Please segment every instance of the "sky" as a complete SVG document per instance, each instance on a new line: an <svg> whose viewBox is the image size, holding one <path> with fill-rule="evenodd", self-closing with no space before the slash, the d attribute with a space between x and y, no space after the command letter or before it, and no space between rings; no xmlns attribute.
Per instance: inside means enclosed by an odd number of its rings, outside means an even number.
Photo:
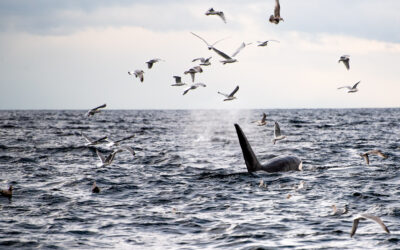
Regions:
<svg viewBox="0 0 400 250"><path fill-rule="evenodd" d="M280 0L281 14L285 21L275 25L267 20L274 10L275 0L188 0L184 1L174 0L73 0L65 1L43 0L1 0L0 5L0 109L87 109L106 103L109 109L219 109L336 108L400 107L400 14L400 0ZM174 75L182 76L184 82L191 84L190 76L183 72L196 65L191 59L212 56L211 66L203 67L203 73L196 75L196 82L205 83L207 87L194 90L183 96L183 92L188 86L172 87ZM189 33L196 33L211 43L222 38L228 38L215 45L219 49L231 55L242 42L254 43L245 47L237 56L238 63L224 65L220 64L221 57L208 49L202 41ZM217 91L229 93L238 85L237 100L226 102ZM210 7L225 12L227 24L216 16L208 16L204 14ZM351 94L337 87L352 85L360 80L359 91ZM145 71L143 83L126 72L141 69ZM341 55L350 55L350 68L349 72L338 60ZM152 69L147 69L145 62L153 58L161 58L165 60L154 65ZM281 43L271 43L266 47L257 47L257 41L277 39Z"/></svg>

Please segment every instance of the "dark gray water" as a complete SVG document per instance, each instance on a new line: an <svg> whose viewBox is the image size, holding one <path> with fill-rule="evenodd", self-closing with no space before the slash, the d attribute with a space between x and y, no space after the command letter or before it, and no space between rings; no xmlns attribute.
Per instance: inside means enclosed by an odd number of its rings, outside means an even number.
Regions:
<svg viewBox="0 0 400 250"><path fill-rule="evenodd" d="M400 190L400 109L357 109L353 110L264 110L218 111L105 111L89 119L84 116L85 111L0 111L0 188L5 189L10 183L15 187L12 200L0 197L0 248L70 248L195 249L202 248L253 249L257 247L369 249L400 249ZM263 173L247 174L233 123L239 123L261 161L283 154L295 154L303 160L304 171L273 174ZM136 137L125 143L136 150L135 158L126 151L118 154L110 166L97 168L98 159L94 150L86 147L81 131L95 138L106 136L116 139L135 133ZM350 238L353 217L362 211L379 215L391 231L388 235L374 222L362 221L355 236ZM377 148L389 155L388 160L373 156L368 167L358 153ZM272 146L273 120L279 121L283 133L288 138ZM332 217L332 204L342 207L348 203L350 213ZM260 128L250 121L260 120L263 111L267 113L268 125ZM91 194L91 187L95 179L102 191L98 194ZM111 151L101 145L99 150L105 154ZM297 189L301 180L306 182L303 189ZM268 187L258 186L262 179Z"/></svg>

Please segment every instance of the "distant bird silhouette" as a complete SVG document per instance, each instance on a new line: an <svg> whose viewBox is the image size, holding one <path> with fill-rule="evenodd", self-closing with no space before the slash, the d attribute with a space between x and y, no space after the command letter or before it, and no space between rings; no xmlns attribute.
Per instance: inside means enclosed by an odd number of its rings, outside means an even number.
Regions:
<svg viewBox="0 0 400 250"><path fill-rule="evenodd" d="M112 140L108 137L106 137L105 141L106 139L109 143L106 145L109 147L117 146L122 142L133 138L134 137L136 136L133 134L131 135L118 140L112 141L114 140Z"/></svg>
<svg viewBox="0 0 400 250"><path fill-rule="evenodd" d="M230 101L236 99L236 97L234 96L237 91L239 90L239 86L235 86L237 87L229 94L230 95L219 92L217 92L217 93L222 95L226 97L227 98L222 101Z"/></svg>
<svg viewBox="0 0 400 250"><path fill-rule="evenodd" d="M273 23L277 24L281 21L285 21L283 20L285 19L281 18L280 13L280 7L279 0L276 0L276 2L274 10L274 15L271 15L269 19L270 22Z"/></svg>
<svg viewBox="0 0 400 250"><path fill-rule="evenodd" d="M116 154L123 151L122 150L122 149L115 150L107 156L107 158L104 157L103 154L96 149L96 153L101 162L97 164L98 167L102 167L110 165L114 159Z"/></svg>
<svg viewBox="0 0 400 250"><path fill-rule="evenodd" d="M344 55L342 56L341 56L338 62L338 63L343 62L343 63L348 71L350 68L349 59L350 61L349 55Z"/></svg>
<svg viewBox="0 0 400 250"><path fill-rule="evenodd" d="M279 44L279 41L275 40L268 40L264 41L256 41L260 44L257 45L263 47L268 45L268 42L273 41L274 42L278 42Z"/></svg>
<svg viewBox="0 0 400 250"><path fill-rule="evenodd" d="M274 129L274 138L272 140L273 144L277 143L276 142L276 141L285 139L287 137L282 135L281 134L280 127L278 123L279 122L275 122Z"/></svg>
<svg viewBox="0 0 400 250"><path fill-rule="evenodd" d="M184 74L190 74L192 79L192 82L194 82L195 78L195 74L198 73L202 73L203 71L203 69L199 66L195 66L184 72Z"/></svg>
<svg viewBox="0 0 400 250"><path fill-rule="evenodd" d="M147 66L148 64L148 69L151 69L154 63L156 63L160 61L164 61L162 59L156 58L154 59L152 59L146 62Z"/></svg>
<svg viewBox="0 0 400 250"><path fill-rule="evenodd" d="M346 88L348 89L348 93L354 93L358 91L357 87L360 82L360 81L358 82L352 86L345 86L337 88L340 89Z"/></svg>
<svg viewBox="0 0 400 250"><path fill-rule="evenodd" d="M203 83L197 83L192 85L191 84L190 88L186 89L183 93L183 95L187 94L190 90L193 90L199 87L205 87L207 86Z"/></svg>
<svg viewBox="0 0 400 250"><path fill-rule="evenodd" d="M128 71L129 76L130 75L134 75L137 79L139 76L140 81L143 82L144 80L144 71L142 70L135 70L134 72L130 71Z"/></svg>
<svg viewBox="0 0 400 250"><path fill-rule="evenodd" d="M237 62L237 59L233 58L244 48L245 48L246 44L243 42L239 47L232 55L233 56L229 56L223 52L213 47L212 46L212 50L225 59L225 60L220 61L224 64ZM248 45L252 43L247 44Z"/></svg>
<svg viewBox="0 0 400 250"><path fill-rule="evenodd" d="M365 220L369 219L374 221L380 225L383 229L383 230L389 234L390 234L390 231L378 216L376 216L369 214L361 214L354 218L353 223L353 225L350 234L351 238L355 234L360 220Z"/></svg>
<svg viewBox="0 0 400 250"><path fill-rule="evenodd" d="M106 104L102 104L104 105L101 105L97 107L90 109L86 114L87 118L88 117L95 115L96 113L100 113L101 109L106 107Z"/></svg>
<svg viewBox="0 0 400 250"><path fill-rule="evenodd" d="M11 184L8 189L2 190L0 190L0 195L5 197L10 198L12 197L13 186Z"/></svg>
<svg viewBox="0 0 400 250"><path fill-rule="evenodd" d="M180 76L179 76L173 76L175 79L175 84L170 85L173 86L182 86L187 84L183 82L182 81Z"/></svg>
<svg viewBox="0 0 400 250"><path fill-rule="evenodd" d="M368 151L364 153L360 154L360 156L364 158L366 162L366 163L368 166L370 162L369 159L369 155L376 155L381 157L385 159L389 157L387 155L382 153L380 150L371 150L369 151Z"/></svg>
<svg viewBox="0 0 400 250"><path fill-rule="evenodd" d="M224 22L225 24L226 22L226 21L224 13L221 11L216 11L212 8L211 8L204 14L208 16L209 15L218 15Z"/></svg>
<svg viewBox="0 0 400 250"><path fill-rule="evenodd" d="M207 66L211 65L210 59L213 57L204 58L202 57L200 58L196 58L191 61L193 62L198 61L202 62L199 64L202 66Z"/></svg>

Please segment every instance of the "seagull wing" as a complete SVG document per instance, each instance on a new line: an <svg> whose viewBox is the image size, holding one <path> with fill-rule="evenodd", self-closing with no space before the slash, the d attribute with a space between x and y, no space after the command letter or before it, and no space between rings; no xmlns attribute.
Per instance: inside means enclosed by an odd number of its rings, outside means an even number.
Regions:
<svg viewBox="0 0 400 250"><path fill-rule="evenodd" d="M192 32L189 32L192 34L202 40L208 47L213 47L209 45L207 41L198 35Z"/></svg>
<svg viewBox="0 0 400 250"><path fill-rule="evenodd" d="M281 136L280 126L279 126L278 122L275 122L274 131L274 136L277 137Z"/></svg>
<svg viewBox="0 0 400 250"><path fill-rule="evenodd" d="M280 16L280 5L279 0L276 0L276 6L275 4L274 14L275 18L279 18Z"/></svg>
<svg viewBox="0 0 400 250"><path fill-rule="evenodd" d="M247 45L243 42L240 46L236 51L233 55L232 53L232 57L234 57Z"/></svg>
<svg viewBox="0 0 400 250"><path fill-rule="evenodd" d="M122 147L122 148L127 150L128 151L134 156L135 156L135 152L131 147L125 146L126 147Z"/></svg>
<svg viewBox="0 0 400 250"><path fill-rule="evenodd" d="M227 99L229 96L229 95L218 91L217 93L226 97Z"/></svg>
<svg viewBox="0 0 400 250"><path fill-rule="evenodd" d="M369 165L369 158L368 153L363 153L365 154L361 154L361 155L364 159L367 165Z"/></svg>
<svg viewBox="0 0 400 250"><path fill-rule="evenodd" d="M347 70L349 70L350 69L349 60L348 58L341 61L344 63L344 64Z"/></svg>
<svg viewBox="0 0 400 250"><path fill-rule="evenodd" d="M187 89L183 92L183 95L187 94L192 88L191 87Z"/></svg>
<svg viewBox="0 0 400 250"><path fill-rule="evenodd" d="M220 17L224 22L225 24L226 22L226 20L223 12L221 12L223 11L219 12L218 16L220 16Z"/></svg>
<svg viewBox="0 0 400 250"><path fill-rule="evenodd" d="M353 220L353 225L350 233L350 237L354 237L353 236L355 233L357 229L359 222L359 220L361 219L357 218Z"/></svg>
<svg viewBox="0 0 400 250"><path fill-rule="evenodd" d="M202 83L197 83L195 84L194 85L194 86L199 87L206 87L206 84Z"/></svg>
<svg viewBox="0 0 400 250"><path fill-rule="evenodd" d="M386 226L378 216L376 216L369 214L361 214L360 217L361 217L372 220L379 224L385 232L389 233L390 235L390 232L388 228Z"/></svg>
<svg viewBox="0 0 400 250"><path fill-rule="evenodd" d="M173 76L175 79L176 84L177 83L181 83L181 77L179 76Z"/></svg>
<svg viewBox="0 0 400 250"><path fill-rule="evenodd" d="M195 72L190 72L191 77L192 81L193 83L195 79Z"/></svg>
<svg viewBox="0 0 400 250"><path fill-rule="evenodd" d="M211 47L212 47L218 43L219 42L227 39L228 37L229 39L229 36L218 40L211 45Z"/></svg>
<svg viewBox="0 0 400 250"><path fill-rule="evenodd" d="M344 88L351 89L353 87L349 86L344 86L337 88L339 89L343 89Z"/></svg>
<svg viewBox="0 0 400 250"><path fill-rule="evenodd" d="M98 157L102 163L105 163L105 156L104 158L103 154L101 154L96 148L96 153Z"/></svg>
<svg viewBox="0 0 400 250"><path fill-rule="evenodd" d="M102 141L107 139L107 136L103 136L105 137L102 137L96 140L92 141L93 144L96 144Z"/></svg>
<svg viewBox="0 0 400 250"><path fill-rule="evenodd" d="M194 62L200 60L198 61L204 62L205 59L203 58L196 58L191 61Z"/></svg>
<svg viewBox="0 0 400 250"><path fill-rule="evenodd" d="M229 60L229 59L233 59L232 58L223 52L213 47L212 46L212 50L222 57Z"/></svg>
<svg viewBox="0 0 400 250"><path fill-rule="evenodd" d="M236 86L236 87L229 96L229 97L233 97L235 93L239 90L239 86Z"/></svg>
<svg viewBox="0 0 400 250"><path fill-rule="evenodd" d="M267 114L263 113L263 117L262 117L261 121L263 124L266 120L266 115Z"/></svg>
<svg viewBox="0 0 400 250"><path fill-rule="evenodd" d="M132 134L134 135L131 135L127 137L125 137L119 140L115 141L117 143L127 140L128 140L134 137L136 135Z"/></svg>
<svg viewBox="0 0 400 250"><path fill-rule="evenodd" d="M372 151L368 151L367 154L373 154L381 157L386 159L387 158L389 157L385 154L384 154L379 150L370 150Z"/></svg>
<svg viewBox="0 0 400 250"><path fill-rule="evenodd" d="M352 88L352 89L356 89L358 84L360 83L360 81L355 84L354 85Z"/></svg>
<svg viewBox="0 0 400 250"><path fill-rule="evenodd" d="M87 142L91 143L94 141L85 134L81 132L82 137L84 137L84 138Z"/></svg>
<svg viewBox="0 0 400 250"><path fill-rule="evenodd" d="M106 106L106 104L102 104L104 105L101 105L95 108L93 108L93 110L97 110L103 108L107 107Z"/></svg>

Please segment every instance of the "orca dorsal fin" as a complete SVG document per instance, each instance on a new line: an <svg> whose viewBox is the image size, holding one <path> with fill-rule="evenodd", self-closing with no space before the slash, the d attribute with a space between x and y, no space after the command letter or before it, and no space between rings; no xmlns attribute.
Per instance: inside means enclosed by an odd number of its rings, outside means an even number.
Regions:
<svg viewBox="0 0 400 250"><path fill-rule="evenodd" d="M253 151L245 135L242 130L238 124L234 124L242 151L246 166L249 173L256 171L261 169L261 165L258 160Z"/></svg>

